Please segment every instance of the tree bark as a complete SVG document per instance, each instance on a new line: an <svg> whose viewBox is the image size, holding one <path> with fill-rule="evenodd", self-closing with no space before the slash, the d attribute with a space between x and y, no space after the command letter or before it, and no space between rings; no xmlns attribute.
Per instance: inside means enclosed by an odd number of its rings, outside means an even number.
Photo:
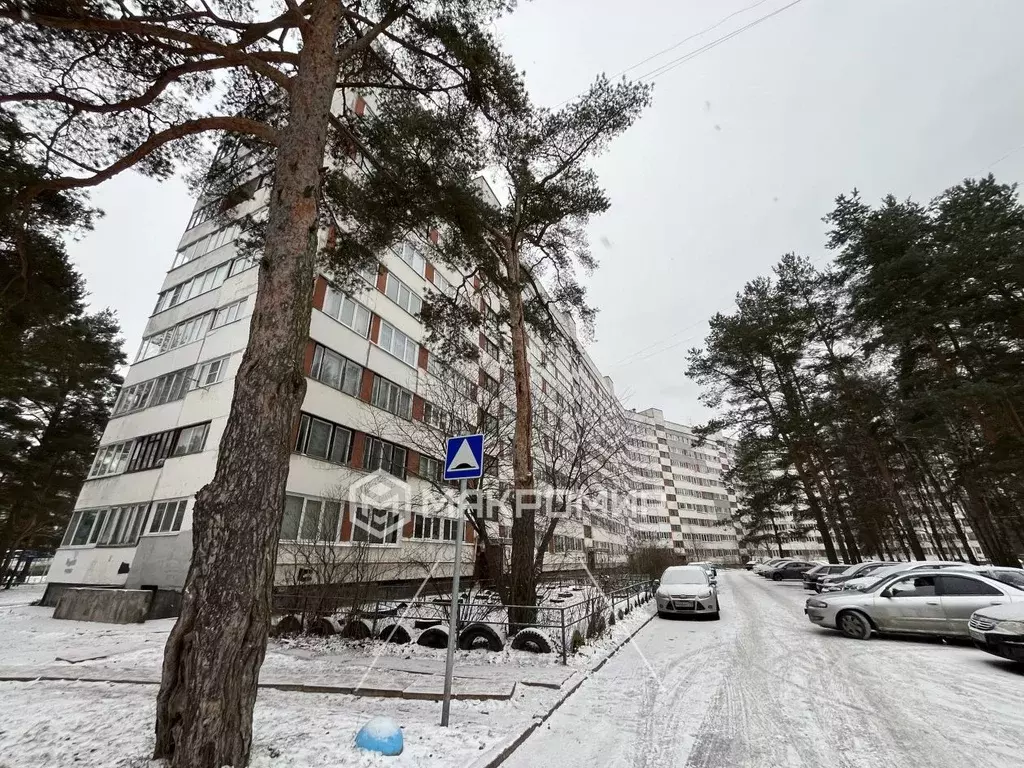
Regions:
<svg viewBox="0 0 1024 768"><path fill-rule="evenodd" d="M822 507L811 487L813 483L801 461L794 459L794 465L802 482L804 493L818 529L820 533L828 562L833 564L838 562L836 551Z"/></svg>
<svg viewBox="0 0 1024 768"><path fill-rule="evenodd" d="M221 441L214 479L198 493L193 516L193 556L184 588L181 613L167 641L158 698L154 758L169 759L171 768L216 768L247 765L252 741L252 719L260 667L264 659L291 441L305 391L301 362L309 330L318 226L317 209L330 106L337 74L336 34L340 16L338 3L318 2L311 15L292 88L288 124L281 131L270 204L268 227L249 339L237 377L227 426Z"/></svg>
<svg viewBox="0 0 1024 768"><path fill-rule="evenodd" d="M512 605L528 607L510 610L509 624L522 625L533 620L531 607L536 604L536 581L534 565L536 546L532 436L532 398L527 350L527 338L522 295L519 288L521 284L519 259L514 245L510 240L505 247L506 269L512 290L508 291L509 317L516 403L515 426L513 444L513 486L516 497L513 506L512 543L509 598Z"/></svg>

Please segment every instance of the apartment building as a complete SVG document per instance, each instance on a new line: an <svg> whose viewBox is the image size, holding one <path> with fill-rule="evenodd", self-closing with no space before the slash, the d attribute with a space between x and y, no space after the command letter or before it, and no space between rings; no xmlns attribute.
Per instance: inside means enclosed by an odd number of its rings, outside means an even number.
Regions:
<svg viewBox="0 0 1024 768"><path fill-rule="evenodd" d="M474 305L487 316L497 316L500 300L484 286L427 259L425 243L412 238L381 255L378 270L363 274L361 290L342 292L325 272L316 277L309 340L304 361L307 389L289 468L277 577L279 585L316 579L306 544L327 542L339 553L340 567L359 568L358 577L389 581L451 575L454 568L454 508L436 503L445 434L482 430L488 435L485 476L507 483L510 476L511 364L503 331L497 325L473 335L481 354L476 362L448 366L428 349L418 312L428 294L440 293ZM63 586L82 585L180 590L191 557L194 496L212 478L232 396L234 377L246 346L257 283L256 262L239 254L240 220L266 212L270 175L243 149L227 159L250 198L230 209L225 224L219 200L198 202L174 253L168 255L169 269L50 572L51 603ZM599 373L577 337L572 318L559 316L560 343L529 346L537 419L535 459L541 486L556 487L565 476L558 466L566 441L559 431L568 419L608 414L608 427L625 420L610 380ZM586 502L560 522L548 546L545 568L560 569L624 561L628 542L626 513L600 490L621 480L617 466L596 461L593 473L577 481ZM379 485L385 476L395 478L404 513L360 505L356 491L368 481ZM511 518L506 514L487 524L491 544L508 550ZM477 560L476 530L467 525L460 572L470 576ZM361 114L370 108L360 96L344 104L339 94L334 107Z"/></svg>

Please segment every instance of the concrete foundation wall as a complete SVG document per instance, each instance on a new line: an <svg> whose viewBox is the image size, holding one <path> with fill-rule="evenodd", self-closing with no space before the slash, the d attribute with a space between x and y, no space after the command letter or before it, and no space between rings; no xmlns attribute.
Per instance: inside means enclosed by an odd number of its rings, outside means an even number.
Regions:
<svg viewBox="0 0 1024 768"><path fill-rule="evenodd" d="M59 619L123 624L130 623L141 623L146 620L154 594L148 590L73 588L65 590L58 602L53 617Z"/></svg>

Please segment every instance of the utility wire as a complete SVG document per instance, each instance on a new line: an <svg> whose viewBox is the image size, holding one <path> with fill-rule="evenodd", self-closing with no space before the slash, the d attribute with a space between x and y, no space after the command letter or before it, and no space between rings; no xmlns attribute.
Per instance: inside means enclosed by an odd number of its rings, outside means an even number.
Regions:
<svg viewBox="0 0 1024 768"><path fill-rule="evenodd" d="M769 0L760 0L751 5L736 11L724 17L712 25L700 31L691 34L670 46L612 75L610 79L614 79L635 69L643 65L664 54L674 50L689 41L712 31L720 26L733 17L754 9L768 1Z"/></svg>
<svg viewBox="0 0 1024 768"><path fill-rule="evenodd" d="M747 24L700 47L666 63L637 78L638 80L650 82L692 59L706 52L798 4L804 0L791 0L793 1Z"/></svg>

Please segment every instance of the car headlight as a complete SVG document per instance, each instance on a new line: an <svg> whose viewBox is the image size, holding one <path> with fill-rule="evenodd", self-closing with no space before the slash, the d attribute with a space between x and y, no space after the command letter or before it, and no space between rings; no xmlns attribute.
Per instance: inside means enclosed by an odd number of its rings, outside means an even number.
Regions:
<svg viewBox="0 0 1024 768"><path fill-rule="evenodd" d="M997 621L994 629L1001 632L1024 635L1024 621L1008 620L1004 621Z"/></svg>
<svg viewBox="0 0 1024 768"><path fill-rule="evenodd" d="M698 598L703 599L710 598L713 592L709 589L702 592L698 594Z"/></svg>
<svg viewBox="0 0 1024 768"><path fill-rule="evenodd" d="M828 608L828 603L824 601L816 599L809 599L806 604L808 607L815 608Z"/></svg>
<svg viewBox="0 0 1024 768"><path fill-rule="evenodd" d="M663 599L667 597L666 593L665 593L659 588L660 589L656 590L655 595L657 598L661 598Z"/></svg>

